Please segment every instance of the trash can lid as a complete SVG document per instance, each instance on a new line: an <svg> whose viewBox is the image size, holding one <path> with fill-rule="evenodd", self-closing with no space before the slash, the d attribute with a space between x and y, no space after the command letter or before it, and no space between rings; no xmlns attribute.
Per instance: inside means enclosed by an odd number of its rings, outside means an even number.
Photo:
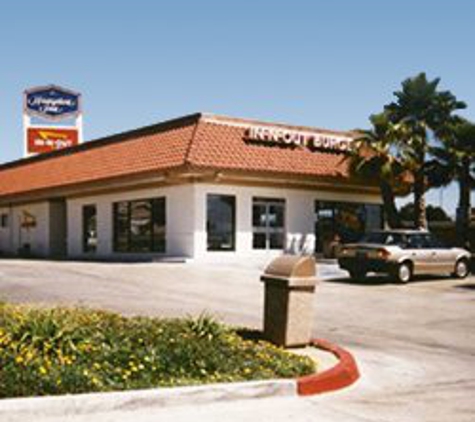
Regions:
<svg viewBox="0 0 475 422"><path fill-rule="evenodd" d="M316 273L316 267L315 258L307 256L286 255L282 255L273 260L267 267L264 274L266 276L273 276L289 278L300 277L315 277Z"/></svg>

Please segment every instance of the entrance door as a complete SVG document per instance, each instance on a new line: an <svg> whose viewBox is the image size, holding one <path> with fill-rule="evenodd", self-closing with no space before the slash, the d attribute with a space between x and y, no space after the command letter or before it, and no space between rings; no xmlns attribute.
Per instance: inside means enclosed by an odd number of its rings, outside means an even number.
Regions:
<svg viewBox="0 0 475 422"><path fill-rule="evenodd" d="M285 238L285 200L281 199L263 198L253 198L253 249L283 249Z"/></svg>
<svg viewBox="0 0 475 422"><path fill-rule="evenodd" d="M49 224L50 234L50 248L49 253L52 258L62 258L67 256L67 212L66 201L63 199L50 200Z"/></svg>

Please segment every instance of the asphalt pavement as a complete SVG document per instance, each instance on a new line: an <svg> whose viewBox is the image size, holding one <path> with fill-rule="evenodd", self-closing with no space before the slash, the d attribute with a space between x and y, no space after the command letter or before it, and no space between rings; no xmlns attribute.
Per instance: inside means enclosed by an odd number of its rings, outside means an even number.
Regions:
<svg viewBox="0 0 475 422"><path fill-rule="evenodd" d="M373 277L364 283L353 283L333 265L320 265L320 280L315 298L314 335L340 345L353 353L359 365L362 377L356 384L342 391L306 398L276 398L216 403L201 405L146 409L142 411L100 414L65 419L69 421L180 421L191 420L216 421L267 420L275 422L287 420L344 422L349 421L377 421L472 422L475 418L475 404L473 397L475 390L475 277L459 280L439 277L418 279L408 285L396 285L383 278ZM0 260L0 300L46 304L77 305L110 309L127 314L141 314L163 316L197 315L207 312L230 324L258 328L262 326L263 284L258 280L263 266L253 263L240 264L156 263L127 264ZM48 421L64 420L49 417Z"/></svg>

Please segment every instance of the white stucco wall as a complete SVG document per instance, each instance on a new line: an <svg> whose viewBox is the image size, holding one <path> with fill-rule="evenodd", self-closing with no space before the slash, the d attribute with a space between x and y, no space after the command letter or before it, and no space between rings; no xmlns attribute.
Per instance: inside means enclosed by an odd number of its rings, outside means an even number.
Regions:
<svg viewBox="0 0 475 422"><path fill-rule="evenodd" d="M375 195L321 191L278 188L252 187L205 184L196 184L194 190L195 222L194 245L195 259L217 261L224 259L247 258L265 261L282 253L281 251L271 250L252 250L252 205L253 197L262 197L280 199L285 199L286 203L285 222L285 232L290 233L313 234L315 220L314 205L316 200L321 200L381 204L381 199L379 195ZM236 252L207 251L206 220L206 194L217 194L234 195L236 199Z"/></svg>
<svg viewBox="0 0 475 422"><path fill-rule="evenodd" d="M16 254L21 246L25 244L29 244L31 249L31 253L36 256L46 256L49 254L50 238L49 213L50 205L47 201L39 203L28 204L16 206L0 208L0 214L4 213L9 215L8 228L0 228L0 250L7 254ZM21 223L24 211L30 214L36 219L36 227L22 228Z"/></svg>
<svg viewBox="0 0 475 422"><path fill-rule="evenodd" d="M12 232L11 229L11 212L10 208L6 207L0 207L0 215L8 215L8 224L5 228L0 226L0 253L10 253L11 245L12 242L11 237Z"/></svg>
<svg viewBox="0 0 475 422"><path fill-rule="evenodd" d="M98 239L97 252L91 255L97 258L134 258L133 254L118 254L113 252L113 202L160 197L166 197L166 231L167 247L166 256L192 258L199 260L218 262L224 260L248 258L264 262L281 253L281 251L253 250L252 245L252 203L253 197L284 199L286 204L285 221L285 233L313 234L315 221L314 206L316 200L320 200L368 203L381 204L381 198L377 195L364 194L278 188L252 187L197 183L191 184L152 188L126 192L67 199L67 253L70 258L84 258L89 256L82 251L82 206L95 204L97 208ZM21 244L30 243L33 255L45 256L49 255L51 229L49 222L51 204L46 202L18 206L0 208L0 213L6 213L10 215L8 228L0 228L0 251L16 254ZM236 250L232 252L207 251L206 216L207 194L232 195L236 197ZM37 223L36 227L28 229L20 228L20 219L24 210L35 216ZM161 253L148 254L161 256Z"/></svg>
<svg viewBox="0 0 475 422"><path fill-rule="evenodd" d="M161 187L138 190L127 192L71 199L67 201L68 225L68 256L75 258L81 258L92 256L108 258L113 255L118 258L122 255L133 258L133 254L121 254L113 252L113 203L120 201L166 197L166 228L167 250L165 256L193 257L193 184L168 187ZM96 204L97 210L97 219L98 239L97 252L93 254L84 254L82 250L82 206ZM161 255L156 252L149 255Z"/></svg>

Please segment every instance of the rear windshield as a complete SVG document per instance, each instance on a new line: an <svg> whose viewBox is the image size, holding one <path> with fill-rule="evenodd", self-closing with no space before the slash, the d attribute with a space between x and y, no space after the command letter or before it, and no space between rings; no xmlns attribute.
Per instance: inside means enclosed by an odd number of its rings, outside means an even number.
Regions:
<svg viewBox="0 0 475 422"><path fill-rule="evenodd" d="M405 235L398 233L394 233L376 232L367 234L362 238L360 242L365 243L370 243L386 245L395 245L402 246L406 243Z"/></svg>

